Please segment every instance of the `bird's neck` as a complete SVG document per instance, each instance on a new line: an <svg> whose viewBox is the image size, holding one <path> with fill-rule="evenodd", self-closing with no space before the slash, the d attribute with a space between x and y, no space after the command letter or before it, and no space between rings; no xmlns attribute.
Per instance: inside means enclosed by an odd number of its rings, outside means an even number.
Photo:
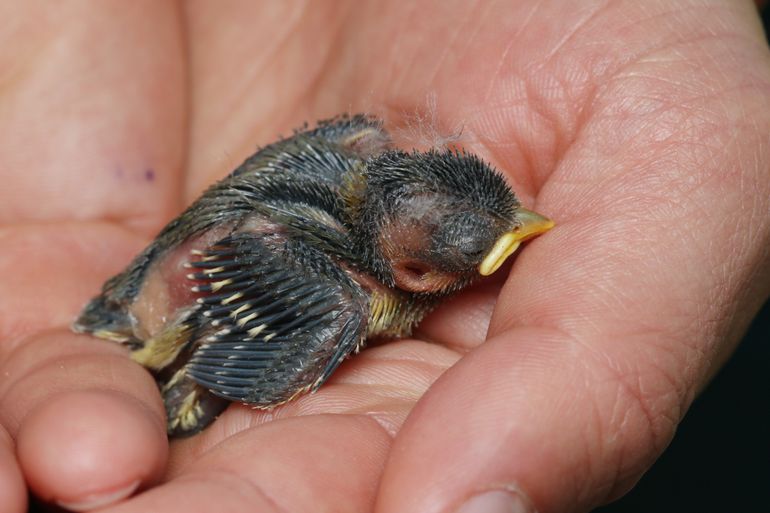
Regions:
<svg viewBox="0 0 770 513"><path fill-rule="evenodd" d="M433 296L414 294L387 286L371 275L349 270L358 284L366 293L369 299L369 310L367 326L367 337L391 337L398 338L410 336L413 329L438 303L438 298Z"/></svg>
<svg viewBox="0 0 770 513"><path fill-rule="evenodd" d="M379 336L399 338L410 336L414 328L437 304L437 299L421 297L391 289L373 291L370 297L369 311L369 320L367 328L367 337L374 337Z"/></svg>

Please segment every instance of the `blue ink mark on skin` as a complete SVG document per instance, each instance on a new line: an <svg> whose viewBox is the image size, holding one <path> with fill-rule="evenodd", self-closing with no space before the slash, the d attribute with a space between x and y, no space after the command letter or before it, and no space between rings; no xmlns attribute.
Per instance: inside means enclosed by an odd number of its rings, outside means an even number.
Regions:
<svg viewBox="0 0 770 513"><path fill-rule="evenodd" d="M154 181L155 177L155 171L151 168L147 168L144 173L144 177L146 181L150 182Z"/></svg>

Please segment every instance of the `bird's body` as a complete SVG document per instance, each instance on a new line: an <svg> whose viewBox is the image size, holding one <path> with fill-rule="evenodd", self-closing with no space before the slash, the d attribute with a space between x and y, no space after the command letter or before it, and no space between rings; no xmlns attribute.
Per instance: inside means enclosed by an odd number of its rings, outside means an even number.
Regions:
<svg viewBox="0 0 770 513"><path fill-rule="evenodd" d="M405 336L441 297L469 283L481 263L501 256L488 256L503 234L522 227L517 201L500 176L475 157L454 152L402 152L389 149L389 139L376 119L362 115L332 119L261 149L227 177L212 186L182 214L166 226L153 242L120 274L108 281L100 294L89 303L75 323L73 329L130 345L133 359L154 371L166 404L170 434L191 434L203 428L232 400L260 407L272 407L321 385L346 356L360 348L368 336Z"/></svg>

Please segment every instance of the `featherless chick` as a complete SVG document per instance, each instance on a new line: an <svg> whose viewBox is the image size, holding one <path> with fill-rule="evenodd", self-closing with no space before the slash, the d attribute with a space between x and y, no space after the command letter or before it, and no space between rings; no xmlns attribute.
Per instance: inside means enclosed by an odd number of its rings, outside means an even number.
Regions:
<svg viewBox="0 0 770 513"><path fill-rule="evenodd" d="M321 386L347 356L359 350L370 336L402 337L409 335L414 326L444 297L464 287L480 275L491 275L523 241L551 229L552 221L521 206L501 175L473 154L451 150L405 151L393 149L379 119L359 114L330 119L259 150L225 178L215 184L159 233L155 240L119 274L106 282L100 294L87 304L72 329L129 346L132 358L154 373L165 402L169 435L188 435L205 428L232 400L267 409Z"/></svg>

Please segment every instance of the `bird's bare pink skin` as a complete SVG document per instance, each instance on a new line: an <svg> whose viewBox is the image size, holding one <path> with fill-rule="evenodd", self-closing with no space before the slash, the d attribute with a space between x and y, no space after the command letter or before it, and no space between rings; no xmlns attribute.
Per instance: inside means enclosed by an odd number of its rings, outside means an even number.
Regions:
<svg viewBox="0 0 770 513"><path fill-rule="evenodd" d="M141 341L160 333L166 328L173 324L178 317L196 306L196 300L202 295L194 289L198 282L192 277L193 271L190 263L199 259L202 252L232 232L234 228L231 224L219 225L188 241L172 249L155 262L143 282L141 292L135 301L130 305L130 313L136 321L135 334ZM278 245L285 239L281 233L281 228L259 217L255 217L237 228L239 232L268 234Z"/></svg>
<svg viewBox="0 0 770 513"><path fill-rule="evenodd" d="M142 340L149 338L161 332L166 325L175 318L176 314L186 307L194 307L196 296L192 289L194 283L187 276L191 271L188 265L193 251L205 249L209 243L218 240L214 234L208 232L205 236L181 245L159 260L150 270L142 285L142 291L135 301L131 304L130 311L132 317L136 320L135 335Z"/></svg>

